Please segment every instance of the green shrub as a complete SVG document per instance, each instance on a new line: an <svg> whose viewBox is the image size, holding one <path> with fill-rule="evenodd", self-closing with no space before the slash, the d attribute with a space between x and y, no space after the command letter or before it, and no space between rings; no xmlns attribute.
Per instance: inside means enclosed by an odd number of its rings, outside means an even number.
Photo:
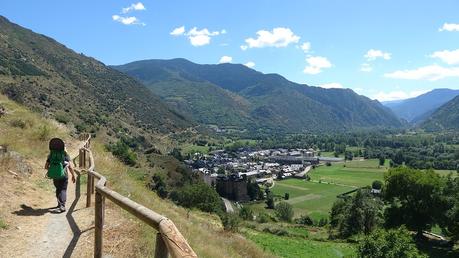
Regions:
<svg viewBox="0 0 459 258"><path fill-rule="evenodd" d="M304 225L312 226L314 223L312 219L307 215L301 215L299 218L295 219L295 223L297 224Z"/></svg>
<svg viewBox="0 0 459 258"><path fill-rule="evenodd" d="M220 218L224 228L224 230L228 231L237 232L239 228L240 220L239 216L233 213L223 213L223 211L220 215Z"/></svg>
<svg viewBox="0 0 459 258"><path fill-rule="evenodd" d="M205 212L218 212L222 210L221 205L221 201L220 197L216 191L208 185L203 182L197 182L199 183L190 184L183 187L173 192L175 194L171 194L171 198L178 204L184 207L189 208L197 208Z"/></svg>
<svg viewBox="0 0 459 258"><path fill-rule="evenodd" d="M129 146L122 141L120 139L117 143L113 144L111 144L107 146L108 150L112 152L112 154L128 165L133 166L136 164L137 160L137 154L129 148Z"/></svg>
<svg viewBox="0 0 459 258"><path fill-rule="evenodd" d="M270 218L268 214L264 212L260 212L257 217L257 222L262 223L266 223L270 221Z"/></svg>
<svg viewBox="0 0 459 258"><path fill-rule="evenodd" d="M24 129L26 128L26 122L24 120L20 119L14 119L10 121L10 125L13 127Z"/></svg>
<svg viewBox="0 0 459 258"><path fill-rule="evenodd" d="M55 116L55 120L61 123L66 124L69 122L70 122L70 116L66 113L61 111L57 111L59 112L56 112Z"/></svg>
<svg viewBox="0 0 459 258"><path fill-rule="evenodd" d="M289 222L293 220L292 219L294 215L293 207L288 203L286 202L279 202L275 207L276 216L280 219L280 220Z"/></svg>
<svg viewBox="0 0 459 258"><path fill-rule="evenodd" d="M253 213L252 208L251 210L248 206L244 206L240 209L239 214L239 216L244 220L253 220Z"/></svg>
<svg viewBox="0 0 459 258"><path fill-rule="evenodd" d="M8 229L8 225L4 220L0 218L0 229Z"/></svg>
<svg viewBox="0 0 459 258"><path fill-rule="evenodd" d="M272 227L265 227L263 230L263 232L265 232L276 235L281 236L288 236L289 234L290 233L286 230L281 228L274 227L270 228Z"/></svg>
<svg viewBox="0 0 459 258"><path fill-rule="evenodd" d="M409 231L404 228L398 228L400 229L388 230L382 230L380 229L373 232L362 240L358 246L358 256L362 258L396 258L401 257L410 258L427 257L420 253L417 248Z"/></svg>
<svg viewBox="0 0 459 258"><path fill-rule="evenodd" d="M50 138L51 132L51 130L49 126L47 125L43 125L39 127L37 133L37 138L42 141L44 141Z"/></svg>

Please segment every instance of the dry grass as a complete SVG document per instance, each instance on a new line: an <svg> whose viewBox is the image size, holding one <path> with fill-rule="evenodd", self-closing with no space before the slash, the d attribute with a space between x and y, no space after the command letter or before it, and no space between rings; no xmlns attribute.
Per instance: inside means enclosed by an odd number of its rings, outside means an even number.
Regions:
<svg viewBox="0 0 459 258"><path fill-rule="evenodd" d="M146 188L145 184L135 172L142 173L139 169L133 170L120 162L104 149L104 139L96 138L92 146L96 161L96 170L106 176L110 187L122 194L171 219L188 241L199 257L271 257L254 244L239 234L227 233L223 231L219 218L215 215L193 210L189 211L167 200L160 199L157 195ZM0 180L0 185L4 191L0 191L0 217L4 215L3 222L14 226L28 221L14 221L18 219L10 214L17 206L15 202L25 198L34 199L32 202L41 203L38 197L52 190L48 181L43 179L41 167L48 152L48 140L52 137L60 137L65 140L69 148L77 146L78 142L70 137L70 132L66 127L51 120L42 118L39 114L34 113L0 95L0 105L4 106L8 113L0 119L0 144L8 145L9 149L21 153L34 169L31 179L13 179L5 170L0 168ZM151 257L154 252L155 231L109 201L107 201L106 212L106 222L104 234L104 252L113 257ZM88 230L80 236L74 257L91 257L93 242L93 230L90 229L93 225L94 209L78 208L75 214L77 222L82 230ZM82 179L80 204L84 202L85 193L84 176ZM15 188L7 190L7 185Z"/></svg>
<svg viewBox="0 0 459 258"><path fill-rule="evenodd" d="M128 173L129 169L113 157L110 153L106 152L100 139L96 139L92 147L95 156L96 170L106 176L110 187L122 194L129 197L139 203L171 219L188 241L199 257L269 257L270 255L262 251L253 243L238 234L228 233L223 231L219 218L215 215L194 210L190 211L176 205L170 201L161 199L153 192L149 191L146 187L144 182L134 179L133 173ZM128 232L126 239L132 243L127 249L122 251L127 255L130 254L135 250L139 256L143 257L152 255L154 251L155 230L143 224L136 223L135 229ZM125 215L136 221L131 215Z"/></svg>

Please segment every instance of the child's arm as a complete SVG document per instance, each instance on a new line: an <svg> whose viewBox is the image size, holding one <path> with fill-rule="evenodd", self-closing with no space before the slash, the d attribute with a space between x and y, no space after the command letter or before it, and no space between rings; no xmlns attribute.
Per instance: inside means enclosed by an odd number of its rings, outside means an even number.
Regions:
<svg viewBox="0 0 459 258"><path fill-rule="evenodd" d="M68 166L68 170L69 170L72 176L72 182L74 183L76 182L75 175L71 162L69 162Z"/></svg>

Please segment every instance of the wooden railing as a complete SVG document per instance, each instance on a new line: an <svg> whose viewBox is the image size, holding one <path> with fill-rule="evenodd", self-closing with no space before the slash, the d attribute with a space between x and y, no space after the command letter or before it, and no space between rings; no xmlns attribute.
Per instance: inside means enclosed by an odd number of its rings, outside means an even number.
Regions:
<svg viewBox="0 0 459 258"><path fill-rule="evenodd" d="M82 174L87 173L87 192L86 207L91 207L91 197L95 192L95 235L94 258L101 258L103 253L103 233L105 209L105 200L108 199L158 231L156 235L156 239L155 258L166 258L170 255L175 258L184 257L197 257L197 256L171 220L147 208L112 190L107 187L107 181L104 176L95 171L95 162L90 147L91 138L90 135L84 135L84 146L80 148L78 157L79 161L79 167L75 168ZM98 179L97 183L95 185L95 179Z"/></svg>

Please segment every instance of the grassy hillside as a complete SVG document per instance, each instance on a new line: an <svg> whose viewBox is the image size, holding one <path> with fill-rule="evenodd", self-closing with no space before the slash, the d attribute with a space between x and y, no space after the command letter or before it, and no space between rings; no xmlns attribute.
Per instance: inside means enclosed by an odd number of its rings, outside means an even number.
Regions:
<svg viewBox="0 0 459 258"><path fill-rule="evenodd" d="M92 148L94 152L97 171L105 175L111 188L132 199L171 219L187 239L199 257L270 257L270 255L263 252L257 246L240 235L224 232L218 216L180 207L169 201L161 199L153 192L147 189L145 182L145 173L140 169L126 166L120 162L107 151L104 146L105 140L103 136L95 139ZM75 147L78 142L69 136L69 131L66 127L51 120L45 119L23 107L0 95L0 105L6 109L7 114L0 118L0 144L8 144L10 150L18 152L28 160L36 164L37 168L42 167L42 162L48 153L47 146L49 138L57 136L62 137L68 144L68 148ZM153 256L154 249L155 231L108 201L107 206L107 223L105 227L105 251L115 257L124 257L128 256L141 257ZM36 196L52 196L50 181L42 178L43 170L34 170L32 177L21 182L12 180L10 186L15 187L23 187L31 182L37 189L33 191ZM0 220L3 226L0 230L16 230L7 225L17 225L15 221L17 218L8 213L7 209L1 208L0 213ZM89 231L76 247L82 249L80 255L89 254L92 250L92 231ZM85 193L84 177L81 187L82 197ZM2 208L6 197L2 195L0 199ZM27 202L28 195L22 195L22 202ZM8 175L3 168L0 176ZM0 194L9 194L7 192L0 191ZM21 195L19 189L16 189L16 193ZM78 212L87 212L84 210Z"/></svg>
<svg viewBox="0 0 459 258"><path fill-rule="evenodd" d="M141 133L167 133L183 130L191 125L184 117L171 110L155 95L138 82L92 58L79 54L50 38L33 32L10 22L5 18L0 16L0 92L12 99L62 122L72 124L79 131L95 131L102 127L107 128L115 133L122 132Z"/></svg>
<svg viewBox="0 0 459 258"><path fill-rule="evenodd" d="M442 106L431 115L421 126L427 130L432 131L451 130L455 130L459 129L459 95L453 99Z"/></svg>
<svg viewBox="0 0 459 258"><path fill-rule="evenodd" d="M438 108L452 99L459 94L459 90L445 89L435 89L417 97L395 102L387 102L383 104L388 106L395 114L401 118L405 119L410 122L417 123L421 122L434 112Z"/></svg>
<svg viewBox="0 0 459 258"><path fill-rule="evenodd" d="M293 131L309 130L316 131L332 131L366 127L397 127L402 125L393 113L378 102L359 95L348 89L327 89L294 83L289 81L277 74L264 74L239 64L199 65L184 59L173 59L171 60L146 60L113 67L138 79L181 111L189 114L199 121L210 124L242 126L240 122L251 122L242 125L244 129L272 128Z"/></svg>

